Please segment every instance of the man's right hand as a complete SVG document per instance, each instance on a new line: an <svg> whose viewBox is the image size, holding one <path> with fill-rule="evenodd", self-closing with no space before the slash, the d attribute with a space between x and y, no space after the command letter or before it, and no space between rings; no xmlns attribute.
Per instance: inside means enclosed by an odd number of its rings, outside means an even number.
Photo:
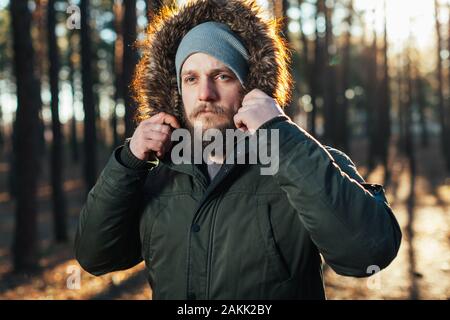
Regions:
<svg viewBox="0 0 450 320"><path fill-rule="evenodd" d="M180 125L178 121L174 116L163 112L161 112L141 122L136 129L130 141L130 149L134 156L145 161L149 159L150 153L154 152L157 157L161 157L169 150L171 143L171 133L174 128L180 128Z"/></svg>

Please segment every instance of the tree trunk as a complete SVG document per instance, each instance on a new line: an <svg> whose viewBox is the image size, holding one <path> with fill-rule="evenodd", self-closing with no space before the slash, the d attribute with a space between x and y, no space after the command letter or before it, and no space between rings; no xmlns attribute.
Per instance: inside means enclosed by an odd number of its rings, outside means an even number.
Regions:
<svg viewBox="0 0 450 320"><path fill-rule="evenodd" d="M36 7L32 14L32 19L37 27L37 44L35 48L35 53L36 57L35 61L35 69L37 79L42 79L42 76L47 67L46 50L46 28L45 5L45 1L35 1ZM43 120L42 111L42 103L39 110L39 143L41 151L40 155L43 162L46 153L45 130L45 125Z"/></svg>
<svg viewBox="0 0 450 320"><path fill-rule="evenodd" d="M289 33L288 29L289 23L289 18L287 12L289 8L289 1L285 0L281 0L281 18L283 19L282 30L282 37L286 40L284 41L289 42ZM285 110L287 115L293 119L299 114L299 107L297 102L292 102L288 105L286 105Z"/></svg>
<svg viewBox="0 0 450 320"><path fill-rule="evenodd" d="M93 90L92 68L91 61L92 57L89 18L89 0L80 0L81 26L81 49L82 71L82 88L83 94L84 116L84 172L87 189L90 190L95 184L97 176L97 165L96 144L97 140L96 133L96 119Z"/></svg>
<svg viewBox="0 0 450 320"><path fill-rule="evenodd" d="M3 154L5 141L5 133L3 119L3 112L1 104L0 106L0 154ZM1 91L0 93L1 95Z"/></svg>
<svg viewBox="0 0 450 320"><path fill-rule="evenodd" d="M66 209L66 202L63 187L64 180L63 175L62 136L59 115L59 71L60 67L59 62L59 53L55 31L56 23L55 10L54 8L55 0L49 0L47 10L48 53L49 63L49 74L51 97L52 136L51 167L52 200L53 204L54 234L56 242L67 242Z"/></svg>
<svg viewBox="0 0 450 320"><path fill-rule="evenodd" d="M427 101L425 93L425 88L424 81L425 81L422 77L418 75L416 80L415 82L417 93L417 100L418 104L420 121L421 133L421 143L422 147L426 148L429 144L428 131L426 120L425 109L426 109Z"/></svg>
<svg viewBox="0 0 450 320"><path fill-rule="evenodd" d="M449 134L450 136L450 101L449 101L446 106L445 118L446 130L446 143L447 159L446 164L447 162L447 171L450 172L450 139ZM448 45L447 49L450 53L450 14L447 16L449 17L448 24L448 38L447 45ZM448 83L447 83L449 91L450 91L450 72L449 70L447 74L448 76ZM450 1L447 6L448 10L449 14L450 12ZM450 54L447 62L450 64Z"/></svg>
<svg viewBox="0 0 450 320"><path fill-rule="evenodd" d="M133 47L133 45L136 39L136 0L124 1L123 32L123 43L124 47L123 58L123 88L125 108L125 137L131 137L134 131L134 118L136 106L131 96L130 86L135 66L137 62L137 54Z"/></svg>
<svg viewBox="0 0 450 320"><path fill-rule="evenodd" d="M347 5L347 16L345 20L348 28L345 33L341 73L341 82L340 99L337 104L338 108L336 123L336 146L345 152L349 152L348 137L348 127L347 122L349 105L346 93L350 86L350 72L351 74L350 66L351 44L351 29L353 17L353 0L348 0Z"/></svg>
<svg viewBox="0 0 450 320"><path fill-rule="evenodd" d="M376 164L377 154L377 145L378 141L377 132L377 107L379 99L378 94L379 91L378 86L378 53L377 36L374 25L372 44L368 54L369 59L368 64L369 68L368 75L368 81L367 85L368 93L368 100L367 102L368 106L367 123L366 125L368 130L369 140L369 150L368 163L369 171L373 170Z"/></svg>
<svg viewBox="0 0 450 320"><path fill-rule="evenodd" d="M288 31L289 23L289 18L287 12L289 8L289 1L287 0L283 0L281 1L282 9L282 16L283 20L282 31L283 35L287 42L288 41L289 41Z"/></svg>
<svg viewBox="0 0 450 320"><path fill-rule="evenodd" d="M310 133L315 136L317 135L316 120L319 109L319 107L323 108L323 88L321 80L323 79L324 68L325 60L325 53L324 36L319 31L317 27L319 18L325 15L324 0L318 0L316 5L315 26L315 37L314 60L312 70L312 92L314 92L315 98L313 101L313 108L310 114L309 123ZM321 99L322 103L318 103L319 99Z"/></svg>
<svg viewBox="0 0 450 320"><path fill-rule="evenodd" d="M16 119L14 125L14 132L13 145L15 169L14 173L16 186L16 215L14 237L12 249L14 270L18 272L27 271L38 268L38 260L37 249L38 245L37 228L37 171L39 173L42 150L39 150L38 142L39 130L39 111L41 106L40 87L39 80L36 76L34 68L34 52L30 30L31 15L28 6L28 0L15 0L10 2L10 8L12 24L15 74L17 87L17 104Z"/></svg>
<svg viewBox="0 0 450 320"><path fill-rule="evenodd" d="M390 136L390 125L391 121L390 116L390 85L388 59L388 40L387 36L386 1L384 3L384 24L383 47L383 66L382 77L380 85L380 102L377 114L378 125L377 126L377 149L377 153L376 155L383 165L385 174L384 180L387 181L390 177L388 166L388 155Z"/></svg>
<svg viewBox="0 0 450 320"><path fill-rule="evenodd" d="M337 93L336 82L336 67L334 61L336 53L335 50L331 50L335 47L333 32L333 26L332 22L333 10L332 6L328 6L324 5L325 15L326 30L325 39L325 69L323 81L324 86L324 143L332 145L336 145L336 97Z"/></svg>
<svg viewBox="0 0 450 320"><path fill-rule="evenodd" d="M72 100L72 117L70 121L70 141L71 157L73 162L78 163L79 157L79 153L77 133L77 121L75 115L76 90L75 85L75 67L73 61L73 56L75 51L73 48L75 45L73 39L73 34L72 31L69 35L68 41L69 45L68 48L67 61L69 69L69 81L71 86Z"/></svg>
<svg viewBox="0 0 450 320"><path fill-rule="evenodd" d="M273 14L277 19L281 19L282 23L281 34L282 32L282 37L284 37L287 41L288 39L288 19L287 12L289 5L289 1L287 0L272 0L272 8Z"/></svg>
<svg viewBox="0 0 450 320"><path fill-rule="evenodd" d="M397 87L398 97L397 95L398 101L398 121L399 133L398 146L397 146L401 153L405 153L405 138L406 134L405 123L405 106L403 85L404 81L403 70L403 62L401 54L399 54L397 64Z"/></svg>
<svg viewBox="0 0 450 320"><path fill-rule="evenodd" d="M305 69L306 77L308 84L312 107L311 111L307 113L307 130L313 135L315 135L315 121L314 117L315 113L315 110L317 106L316 102L317 96L317 90L315 82L315 76L313 72L313 66L314 60L310 58L309 41L303 29L303 22L300 16L300 34L302 45L302 50L303 56L305 63ZM303 2L303 0L298 0L298 6L300 9Z"/></svg>
<svg viewBox="0 0 450 320"><path fill-rule="evenodd" d="M283 37L286 42L289 42L288 31L289 17L288 19L287 11L289 7L289 2L286 0L273 0L273 11L276 18L282 22L281 29L281 37ZM293 102L288 105L286 105L284 110L287 115L293 119L299 113L298 104Z"/></svg>
<svg viewBox="0 0 450 320"><path fill-rule="evenodd" d="M441 57L442 45L441 26L439 20L439 5L438 0L434 0L435 10L435 22L437 41L437 70L438 92L438 106L441 134L441 146L442 150L446 163L447 170L450 172L450 149L449 142L450 140L447 128L445 106L443 91L443 80L442 59Z"/></svg>
<svg viewBox="0 0 450 320"><path fill-rule="evenodd" d="M405 117L405 149L407 157L409 161L409 165L411 176L415 176L415 170L416 166L415 163L414 142L412 128L412 116L413 94L413 78L412 71L411 50L412 46L411 35L409 41L409 42L406 54L407 54L406 61L406 70L405 74L407 83L407 91L405 109L404 115Z"/></svg>
<svg viewBox="0 0 450 320"><path fill-rule="evenodd" d="M120 102L118 101L123 99L123 87L122 80L123 74L122 70L123 58L123 39L122 30L123 10L123 6L121 1L115 0L113 6L113 10L115 18L114 26L116 33L116 40L114 46L114 68L115 84L114 103L115 103L111 117L111 123L113 138L113 148L115 148L119 145L120 141L118 133L118 119L116 114L117 104ZM147 3L148 6L148 0Z"/></svg>

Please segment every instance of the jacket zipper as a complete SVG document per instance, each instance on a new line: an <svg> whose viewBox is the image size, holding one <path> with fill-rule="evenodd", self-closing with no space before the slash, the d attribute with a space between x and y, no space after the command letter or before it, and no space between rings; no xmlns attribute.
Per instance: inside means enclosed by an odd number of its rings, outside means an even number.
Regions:
<svg viewBox="0 0 450 320"><path fill-rule="evenodd" d="M204 206L210 201L212 195L219 183L223 181L229 173L234 165L230 165L224 164L224 167L222 167L217 175L210 184L207 189L204 195L200 201L195 211L194 217L188 232L187 260L187 265L186 275L187 277L186 296L188 299L190 292L190 282L191 260L190 254L191 244L191 239L192 231L191 226L198 221L199 214ZM206 291L209 292L208 275L209 271L207 268L207 280ZM213 219L215 219L215 210L213 213ZM207 261L207 265L209 266L209 261ZM208 247L211 245L208 243Z"/></svg>
<svg viewBox="0 0 450 320"><path fill-rule="evenodd" d="M205 295L206 295L205 299L208 300L210 299L210 286L211 282L212 264L212 263L213 241L215 228L215 222L218 210L218 208L223 197L221 195L217 200L217 202L214 207L213 214L211 222L211 227L210 234L208 242L207 267L206 278L206 291Z"/></svg>

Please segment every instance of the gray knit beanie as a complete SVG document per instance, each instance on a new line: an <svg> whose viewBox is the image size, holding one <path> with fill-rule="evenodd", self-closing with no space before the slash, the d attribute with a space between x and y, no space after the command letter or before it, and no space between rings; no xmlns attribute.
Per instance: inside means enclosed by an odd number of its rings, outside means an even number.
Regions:
<svg viewBox="0 0 450 320"><path fill-rule="evenodd" d="M243 87L248 73L248 63L249 57L248 52L237 36L226 24L210 21L198 25L193 28L184 36L179 45L176 54L175 61L178 90L181 95L181 81L180 77L181 69L183 64L189 56L195 53L200 52L208 54L219 60L229 67L235 74L241 83Z"/></svg>

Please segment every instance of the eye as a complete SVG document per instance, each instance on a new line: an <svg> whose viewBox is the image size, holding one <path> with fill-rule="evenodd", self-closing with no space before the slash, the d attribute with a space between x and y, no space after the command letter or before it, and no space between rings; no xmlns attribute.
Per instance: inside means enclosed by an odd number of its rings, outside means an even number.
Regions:
<svg viewBox="0 0 450 320"><path fill-rule="evenodd" d="M226 74L222 74L218 75L218 78L221 80L227 80L231 78L231 77Z"/></svg>
<svg viewBox="0 0 450 320"><path fill-rule="evenodd" d="M190 83L195 80L195 77L191 76L186 77L184 78L184 82L189 83Z"/></svg>

